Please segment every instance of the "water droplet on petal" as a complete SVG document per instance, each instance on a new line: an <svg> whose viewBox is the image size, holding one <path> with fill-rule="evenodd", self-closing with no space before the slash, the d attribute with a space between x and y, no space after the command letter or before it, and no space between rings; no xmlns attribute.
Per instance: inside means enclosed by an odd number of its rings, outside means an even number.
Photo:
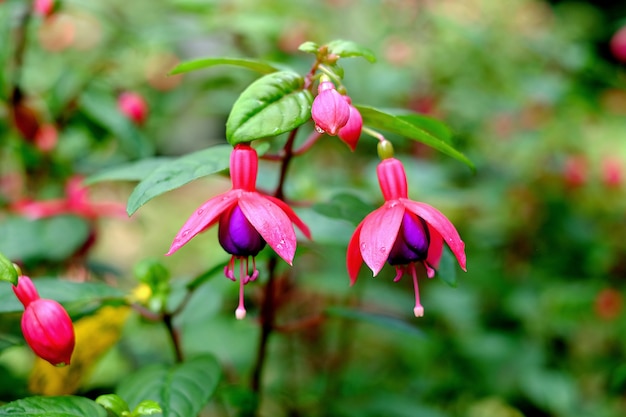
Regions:
<svg viewBox="0 0 626 417"><path fill-rule="evenodd" d="M184 238L188 236L191 231L188 228L186 231L185 229L182 233L182 237Z"/></svg>
<svg viewBox="0 0 626 417"><path fill-rule="evenodd" d="M196 213L198 214L196 215L202 215L204 211L204 209L198 209Z"/></svg>
<svg viewBox="0 0 626 417"><path fill-rule="evenodd" d="M379 248L379 250L382 254L383 253L386 251L386 247L384 246L383 246Z"/></svg>
<svg viewBox="0 0 626 417"><path fill-rule="evenodd" d="M367 248L367 244L364 242L362 242L361 245L360 244L362 250L365 250Z"/></svg>
<svg viewBox="0 0 626 417"><path fill-rule="evenodd" d="M326 132L322 129L322 128L317 125L315 125L315 129L318 133L322 134Z"/></svg>

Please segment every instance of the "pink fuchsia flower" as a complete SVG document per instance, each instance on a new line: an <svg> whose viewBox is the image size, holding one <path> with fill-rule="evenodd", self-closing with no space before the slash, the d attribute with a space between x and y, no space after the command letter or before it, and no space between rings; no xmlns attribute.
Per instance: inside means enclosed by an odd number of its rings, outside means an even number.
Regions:
<svg viewBox="0 0 626 417"><path fill-rule="evenodd" d="M244 285L258 277L254 257L268 244L285 262L292 265L297 243L293 223L310 239L310 231L306 225L285 202L277 198L262 194L256 190L256 180L258 168L258 157L256 151L247 144L239 144L233 150L230 160L230 171L232 186L230 190L212 198L199 207L181 228L166 255L170 255L177 251L199 233L219 222L218 238L221 246L232 256L224 271L227 278L235 281L235 263L239 260L239 279L240 285L239 304L235 314L238 319L244 319L246 312L244 305ZM249 261L252 257L252 273L249 272Z"/></svg>
<svg viewBox="0 0 626 417"><path fill-rule="evenodd" d="M22 332L27 343L36 355L56 366L69 365L75 344L75 334L72 322L67 312L57 301L40 298L30 278L26 276L20 276L18 280L18 286L13 288L16 295L25 307L21 322Z"/></svg>
<svg viewBox="0 0 626 417"><path fill-rule="evenodd" d="M33 5L33 9L36 14L43 17L49 16L53 13L55 4L55 0L35 0Z"/></svg>
<svg viewBox="0 0 626 417"><path fill-rule="evenodd" d="M311 111L312 117L318 131L327 133L329 135L333 136L337 135L340 129L346 125L350 117L350 106L343 96L337 91L333 83L326 78L323 78L318 87L318 94L313 101Z"/></svg>
<svg viewBox="0 0 626 417"><path fill-rule="evenodd" d="M140 94L133 92L124 92L119 95L117 104L120 111L123 114L136 124L139 125L143 124L148 115L148 106L145 100Z"/></svg>
<svg viewBox="0 0 626 417"><path fill-rule="evenodd" d="M112 202L94 203L89 199L88 190L82 184L82 177L76 176L69 179L66 185L65 192L65 198L40 201L21 201L14 204L13 210L21 214L34 219L50 217L68 214L78 216L90 220L94 220L100 217L105 216L127 218L126 211L124 205Z"/></svg>
<svg viewBox="0 0 626 417"><path fill-rule="evenodd" d="M613 188L618 188L622 184L623 178L623 164L618 158L608 156L603 158L601 162L602 176L602 180L604 184L608 187Z"/></svg>
<svg viewBox="0 0 626 417"><path fill-rule="evenodd" d="M622 26L612 37L609 45L611 51L613 55L619 62L626 63L626 26Z"/></svg>
<svg viewBox="0 0 626 417"><path fill-rule="evenodd" d="M410 200L407 193L407 183L405 171L401 162L394 158L386 158L377 167L378 179L385 201L383 206L369 214L357 227L348 246L347 257L347 267L352 286L356 281L363 261L372 271L375 277L387 262L396 268L396 276L394 281L398 281L406 272L412 276L415 290L415 303L414 314L418 317L423 316L424 310L420 302L416 269L416 263L423 263L428 277L432 278L441 258L444 242L449 246L462 269L466 271L466 258L464 250L464 244L452 223L438 210L427 204Z"/></svg>
<svg viewBox="0 0 626 417"><path fill-rule="evenodd" d="M356 148L357 144L361 134L363 122L361 114L355 107L351 105L351 99L347 96L343 96L346 101L349 105L349 117L347 123L338 130L338 137L349 146L353 152Z"/></svg>

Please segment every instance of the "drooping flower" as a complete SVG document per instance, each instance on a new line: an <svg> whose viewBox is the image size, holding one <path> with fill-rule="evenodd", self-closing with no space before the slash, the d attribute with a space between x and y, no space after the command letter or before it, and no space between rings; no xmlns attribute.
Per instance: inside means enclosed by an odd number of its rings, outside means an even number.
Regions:
<svg viewBox="0 0 626 417"><path fill-rule="evenodd" d="M338 130L338 137L349 146L352 151L355 150L362 131L363 120L361 114L355 107L351 105L351 99L347 96L343 96L346 101L349 105L349 117L347 123Z"/></svg>
<svg viewBox="0 0 626 417"><path fill-rule="evenodd" d="M238 319L244 318L246 311L244 306L243 291L244 285L258 277L254 258L267 244L284 260L291 265L296 251L296 236L292 223L298 227L306 237L310 239L310 232L307 226L285 202L277 198L262 194L256 190L256 180L258 168L258 157L256 151L247 144L239 144L232 151L230 161L230 171L232 186L230 190L212 198L199 207L181 228L166 255L170 255L177 251L199 233L219 222L218 238L221 245L232 256L224 271L229 279L236 280L235 263L239 261L239 279L240 285L239 304L235 314ZM249 261L252 257L252 273L249 272Z"/></svg>
<svg viewBox="0 0 626 417"><path fill-rule="evenodd" d="M65 309L55 300L40 298L34 285L28 276L19 276L18 285L13 287L14 292L25 308L21 321L22 332L27 343L36 355L56 366L69 365L75 344L75 336L74 329L71 319Z"/></svg>
<svg viewBox="0 0 626 417"><path fill-rule="evenodd" d="M347 267L352 286L356 282L360 268L364 261L376 276L387 262L396 268L396 276L394 281L398 281L406 272L412 276L415 290L415 301L414 314L418 317L423 315L424 310L420 302L416 268L417 263L423 264L430 279L434 276L442 254L444 242L448 245L462 269L466 271L466 258L464 250L464 244L452 223L440 212L430 205L408 199L406 174L402 163L394 158L386 158L377 167L378 180L385 200L384 205L371 213L357 226L349 244L347 254Z"/></svg>
<svg viewBox="0 0 626 417"><path fill-rule="evenodd" d="M313 101L311 111L312 117L318 130L332 136L337 135L339 131L348 121L350 117L350 106L343 96L337 91L333 83L328 78L323 78L318 87L318 94Z"/></svg>
<svg viewBox="0 0 626 417"><path fill-rule="evenodd" d="M65 190L65 197L61 199L57 199L38 201L25 200L17 202L13 206L13 210L29 218L37 219L68 214L78 216L90 220L94 220L102 216L121 217L126 218L127 216L124 205L118 203L110 202L95 203L90 200L87 188L82 185L82 178L78 176L74 176L67 182Z"/></svg>

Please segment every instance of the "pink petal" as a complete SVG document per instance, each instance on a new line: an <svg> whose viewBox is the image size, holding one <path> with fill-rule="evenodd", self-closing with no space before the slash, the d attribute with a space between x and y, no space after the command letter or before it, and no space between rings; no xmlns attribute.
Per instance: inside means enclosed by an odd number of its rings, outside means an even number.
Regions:
<svg viewBox="0 0 626 417"><path fill-rule="evenodd" d="M432 226L428 225L428 227L430 238L430 242L426 261L432 268L437 269L442 255L443 249L443 239L439 232L435 230Z"/></svg>
<svg viewBox="0 0 626 417"><path fill-rule="evenodd" d="M308 239L311 239L311 235L310 231L308 227L297 215L290 206L283 201L279 199L272 196L264 195L264 197L268 198L282 209L287 215L290 219L302 232Z"/></svg>
<svg viewBox="0 0 626 417"><path fill-rule="evenodd" d="M346 260L347 268L350 279L351 285L354 285L358 277L358 274L363 262L359 244L361 231L363 225L362 221L357 227L355 231L352 236L347 249Z"/></svg>
<svg viewBox="0 0 626 417"><path fill-rule="evenodd" d="M360 251L364 261L372 270L374 276L378 274L387 260L397 236L402 220L405 211L405 207L397 201L388 201L381 207L368 215L363 221L363 226L360 237Z"/></svg>
<svg viewBox="0 0 626 417"><path fill-rule="evenodd" d="M70 213L65 200L48 200L46 201L29 201L16 203L13 207L14 211L32 219L36 219L55 216Z"/></svg>
<svg viewBox="0 0 626 417"><path fill-rule="evenodd" d="M196 235L204 230L216 222L221 214L229 207L236 204L239 193L233 190L227 192L212 198L199 207L186 222L182 227L174 239L170 248L166 255L171 255L187 243Z"/></svg>
<svg viewBox="0 0 626 417"><path fill-rule="evenodd" d="M427 204L406 199L400 199L409 211L417 215L423 219L434 229L438 232L452 251L462 269L466 272L466 256L464 250L465 246L453 224L439 211L433 207Z"/></svg>
<svg viewBox="0 0 626 417"><path fill-rule="evenodd" d="M272 249L284 260L291 265L296 251L296 236L290 219L284 211L270 199L257 192L241 192L239 200L239 206L246 217Z"/></svg>

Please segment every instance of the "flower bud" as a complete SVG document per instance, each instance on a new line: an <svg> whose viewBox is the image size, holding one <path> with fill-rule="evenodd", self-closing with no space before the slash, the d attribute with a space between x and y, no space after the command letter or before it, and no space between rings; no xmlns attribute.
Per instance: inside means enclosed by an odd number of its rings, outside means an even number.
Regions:
<svg viewBox="0 0 626 417"><path fill-rule="evenodd" d="M335 89L334 85L331 81L322 80L318 88L318 94L315 98L312 105L311 113L317 129L333 136L337 135L340 128L346 125L350 116L350 106L339 92Z"/></svg>
<svg viewBox="0 0 626 417"><path fill-rule="evenodd" d="M626 63L626 26L624 26L615 33L612 37L610 41L610 48L611 52L617 61L624 63Z"/></svg>
<svg viewBox="0 0 626 417"><path fill-rule="evenodd" d="M349 105L349 117L347 123L338 130L338 137L349 146L353 152L356 148L357 144L360 137L363 123L362 117L357 109L350 104L351 100L348 96L343 96Z"/></svg>
<svg viewBox="0 0 626 417"><path fill-rule="evenodd" d="M26 307L22 318L21 325L24 338L35 354L55 366L60 366L69 365L71 357L75 344L75 335L73 325L69 316L65 310L58 302L48 299L38 299L33 301Z"/></svg>
<svg viewBox="0 0 626 417"><path fill-rule="evenodd" d="M15 294L19 300L24 306L26 308L32 302L40 299L39 295L31 279L27 276L21 275L18 279L18 285L12 287Z"/></svg>
<svg viewBox="0 0 626 417"><path fill-rule="evenodd" d="M133 92L123 92L118 98L118 108L123 114L135 123L139 125L143 124L147 116L148 110L147 104L143 97L137 93Z"/></svg>
<svg viewBox="0 0 626 417"><path fill-rule="evenodd" d="M49 16L53 13L55 4L55 0L35 0L33 7L34 13L40 16L45 17Z"/></svg>

